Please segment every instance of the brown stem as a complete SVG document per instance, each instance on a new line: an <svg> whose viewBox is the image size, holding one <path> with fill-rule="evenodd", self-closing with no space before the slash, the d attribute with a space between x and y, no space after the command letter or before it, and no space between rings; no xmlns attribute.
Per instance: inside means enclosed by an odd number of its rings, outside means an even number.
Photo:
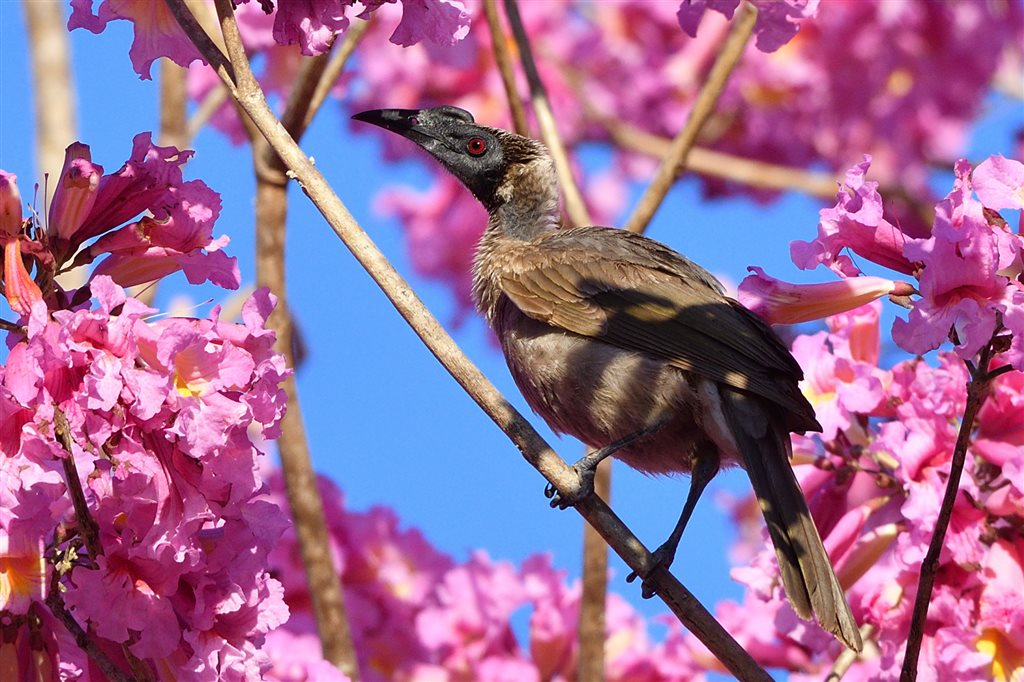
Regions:
<svg viewBox="0 0 1024 682"><path fill-rule="evenodd" d="M120 670L91 636L77 621L61 599L59 585L54 579L51 583L49 592L46 598L46 604L51 612L64 626L73 637L77 646L88 656L111 682L138 682L136 677ZM56 570L53 577L57 577Z"/></svg>
<svg viewBox="0 0 1024 682"><path fill-rule="evenodd" d="M244 59L237 60L239 102L283 161L331 227L427 347L484 412L505 432L527 460L565 497L580 498L581 482L578 474L563 461L523 417L465 355L358 224L312 162L290 138L267 104ZM587 496L575 507L629 566L643 576L680 619L734 675L742 679L771 680L769 676L673 576L663 569L655 570L653 558L640 542L604 502L595 496ZM217 0L219 6L228 7L230 0ZM183 0L164 0L173 7ZM229 15L224 30L232 31ZM191 27L182 25L188 33Z"/></svg>
<svg viewBox="0 0 1024 682"><path fill-rule="evenodd" d="M37 161L40 173L57 173L62 168L65 148L76 138L76 103L74 86L71 75L69 42L62 3L33 0L23 0L34 85L32 89L35 114ZM56 187L56 183L46 183L46 203L47 207Z"/></svg>
<svg viewBox="0 0 1024 682"><path fill-rule="evenodd" d="M939 560L956 499L976 418L987 397L989 385L993 378L988 369L993 352L991 340L981 352L977 369L968 364L972 378L968 383L965 409L952 456L949 476L931 540L920 570L920 577L907 642L905 656L900 678L902 682L913 682L917 677L918 662L934 583L939 569Z"/></svg>
<svg viewBox="0 0 1024 682"><path fill-rule="evenodd" d="M484 8L492 43L495 58L495 62L501 76L509 106L515 132L520 135L528 137L529 133L525 110L517 88L511 55L508 47L507 38L502 28L495 0L484 0Z"/></svg>
<svg viewBox="0 0 1024 682"><path fill-rule="evenodd" d="M753 187L779 191L794 190L813 196L833 200L837 191L837 182L833 175L741 157L701 147L693 146L686 160L688 169L705 176L716 177ZM603 117L595 117L608 133L613 141L621 147L663 160L667 157L667 151L671 143L669 139L649 133L625 122Z"/></svg>
<svg viewBox="0 0 1024 682"><path fill-rule="evenodd" d="M856 660L864 654L845 647L835 661L824 682L839 682ZM873 624L868 623L861 626L860 631L861 637L864 642L869 642L870 638L874 635L876 629Z"/></svg>
<svg viewBox="0 0 1024 682"><path fill-rule="evenodd" d="M605 641L608 570L608 547L597 531L588 524L584 524L582 587L580 610L577 628L578 649L576 678L578 682L602 682L605 678ZM611 485L611 459L606 459L598 467L594 481L595 491L606 503L610 503Z"/></svg>
<svg viewBox="0 0 1024 682"><path fill-rule="evenodd" d="M665 159L625 225L625 229L639 233L645 230L687 161L687 157L701 130L713 111L732 71L738 63L752 34L757 12L750 4L744 2L735 16L732 27L710 71L708 78L695 101L683 128L673 141Z"/></svg>
<svg viewBox="0 0 1024 682"><path fill-rule="evenodd" d="M341 45L335 50L322 75L312 95L302 127L303 131L307 128L315 114L319 111L329 94L330 90L343 72L350 58L366 33L372 20L372 15L368 19L350 24L344 35Z"/></svg>
<svg viewBox="0 0 1024 682"><path fill-rule="evenodd" d="M61 459L70 497L72 501L76 516L77 524L83 537L90 556L90 560L95 561L103 552L99 537L99 527L91 516L74 460L73 449L73 442L68 422L63 412L58 406L54 404L54 426L56 435L67 455Z"/></svg>
<svg viewBox="0 0 1024 682"><path fill-rule="evenodd" d="M189 146L187 109L188 98L186 86L187 70L165 58L160 62L160 119L159 144L163 146L173 146L179 149L183 149Z"/></svg>
<svg viewBox="0 0 1024 682"><path fill-rule="evenodd" d="M520 53L520 59L530 87L532 107L540 129L542 139L548 147L556 168L565 201L565 207L571 221L577 225L588 225L592 224L585 202L573 175L567 152L559 134L553 111L534 59L532 49L520 16L516 0L504 0L506 15Z"/></svg>

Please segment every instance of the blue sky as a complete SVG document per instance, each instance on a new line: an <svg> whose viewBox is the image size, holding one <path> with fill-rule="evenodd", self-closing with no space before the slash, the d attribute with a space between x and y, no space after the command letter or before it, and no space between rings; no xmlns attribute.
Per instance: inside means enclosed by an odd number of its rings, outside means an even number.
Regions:
<svg viewBox="0 0 1024 682"><path fill-rule="evenodd" d="M544 481L426 350L295 186L291 190L288 251L289 299L310 354L298 377L306 426L316 467L340 484L352 509L383 505L395 508L405 526L417 526L434 545L460 559L479 548L494 558L517 562L536 552L551 552L555 564L575 577L579 572L582 520L574 511L551 511L543 495ZM758 264L779 278L806 281L828 279L828 273L798 273L789 260L789 241L814 236L820 202L794 194L767 206L744 199L704 203L693 181L683 181L671 193L648 233L717 273L738 283L748 264ZM376 192L397 180L422 187L429 181L424 158L384 165L377 137L364 128L356 130L329 103L302 143L357 219L443 322L451 319L453 303L446 288L419 280L411 270L398 225L375 214L371 208ZM78 85L79 139L92 147L92 157L110 173L127 158L134 134L157 128L157 83L138 79L127 57L132 28L125 22L115 22L99 37L79 30L72 34L73 73ZM21 2L0 1L0 168L17 174L23 198L31 197L33 181L42 177L33 157L34 124ZM739 598L742 590L728 578L731 529L716 496L749 494L749 483L741 470L719 474L699 506L682 541L674 572L709 607L722 598ZM246 284L254 281L252 221L254 186L248 148L230 146L220 134L207 129L195 141L196 156L186 169L186 178L201 178L221 194L225 206L214 233L232 237L228 253L238 257ZM648 478L617 464L611 506L650 548L664 540L679 514L689 482L684 478ZM454 334L472 360L546 436L564 458L574 461L583 451L575 440L552 437L521 399L480 320L474 317ZM1021 103L993 96L968 150L973 160L997 152L1010 155L1013 130L1024 123ZM614 556L612 587L648 615L666 611L660 602L640 600L638 586L622 582L629 570ZM224 300L228 294L212 287L191 288L179 277L159 291L158 306L164 306L175 294L186 293L195 301ZM939 174L936 185L941 194L949 189L951 174ZM603 154L597 149L587 160L599 162Z"/></svg>

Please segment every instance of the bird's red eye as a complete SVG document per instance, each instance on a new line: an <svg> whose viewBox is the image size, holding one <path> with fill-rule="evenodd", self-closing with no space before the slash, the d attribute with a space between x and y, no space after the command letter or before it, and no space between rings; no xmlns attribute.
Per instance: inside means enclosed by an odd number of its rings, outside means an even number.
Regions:
<svg viewBox="0 0 1024 682"><path fill-rule="evenodd" d="M473 156L480 156L484 154L487 148L485 140L480 137L472 137L467 142L466 148L469 154Z"/></svg>

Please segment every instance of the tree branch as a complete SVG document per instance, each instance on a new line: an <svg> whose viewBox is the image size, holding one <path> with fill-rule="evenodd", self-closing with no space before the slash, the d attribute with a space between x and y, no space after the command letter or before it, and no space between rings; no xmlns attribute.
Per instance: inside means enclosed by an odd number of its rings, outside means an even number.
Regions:
<svg viewBox="0 0 1024 682"><path fill-rule="evenodd" d="M957 496L975 421L978 414L986 399L993 376L987 372L993 353L993 343L991 339L982 350L977 367L967 363L972 379L968 382L966 403L951 462L949 476L932 537L920 570L920 576L900 678L901 682L913 682L917 677L918 662L934 583L939 567L939 560Z"/></svg>
<svg viewBox="0 0 1024 682"><path fill-rule="evenodd" d="M738 63L752 34L757 13L756 9L744 2L737 12L731 29L701 91L695 101L683 128L673 141L665 159L625 225L625 229L639 233L644 232L687 161L688 155L705 123L713 111L732 71Z"/></svg>
<svg viewBox="0 0 1024 682"><path fill-rule="evenodd" d="M565 207L571 221L577 225L592 225L587 207L573 175L567 152L557 128L553 111L534 59L531 47L520 16L516 0L504 0L506 15L519 50L521 62L529 84L533 109L539 126L542 138L550 152L556 168L565 201Z"/></svg>
<svg viewBox="0 0 1024 682"><path fill-rule="evenodd" d="M66 452L66 456L62 458L62 463L70 497L74 508L78 527L83 537L90 556L90 560L94 562L103 552L99 537L99 527L91 516L74 460L73 449L73 442L68 422L62 410L54 404L54 427L57 438Z"/></svg>
<svg viewBox="0 0 1024 682"><path fill-rule="evenodd" d="M311 200L352 253L427 347L488 416L505 432L527 460L565 497L578 496L581 486L580 478L550 447L529 423L498 391L470 361L362 229L314 165L288 135L268 106L257 83L242 63L238 63L238 101L286 164ZM734 675L746 680L771 680L769 676L676 579L661 567L655 569L653 558L640 542L605 503L594 495L582 500L576 507L632 569L642 575L681 620ZM170 5L179 4L182 0L166 0ZM230 0L217 0L218 5L227 5Z"/></svg>
<svg viewBox="0 0 1024 682"><path fill-rule="evenodd" d="M507 37L502 28L495 0L484 0L484 8L492 43L496 65L501 76L510 110L515 132L520 135L525 136L529 135L525 110L516 85L515 76L510 53L507 42Z"/></svg>

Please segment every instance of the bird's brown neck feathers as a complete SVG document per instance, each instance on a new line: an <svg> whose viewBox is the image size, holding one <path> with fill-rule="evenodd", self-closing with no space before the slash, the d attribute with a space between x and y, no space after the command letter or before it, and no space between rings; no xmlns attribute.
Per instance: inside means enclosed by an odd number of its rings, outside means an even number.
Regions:
<svg viewBox="0 0 1024 682"><path fill-rule="evenodd" d="M511 158L502 180L495 192L497 200L489 212L488 224L478 244L474 260L473 277L473 299L479 311L493 324L501 292L500 282L486 273L498 270L486 265L493 259L502 257L502 253L514 247L524 247L524 243L560 226L559 201L559 187L551 159L540 144L524 138L514 137L510 148L509 140L502 141ZM529 144L521 149L515 144L521 141Z"/></svg>

